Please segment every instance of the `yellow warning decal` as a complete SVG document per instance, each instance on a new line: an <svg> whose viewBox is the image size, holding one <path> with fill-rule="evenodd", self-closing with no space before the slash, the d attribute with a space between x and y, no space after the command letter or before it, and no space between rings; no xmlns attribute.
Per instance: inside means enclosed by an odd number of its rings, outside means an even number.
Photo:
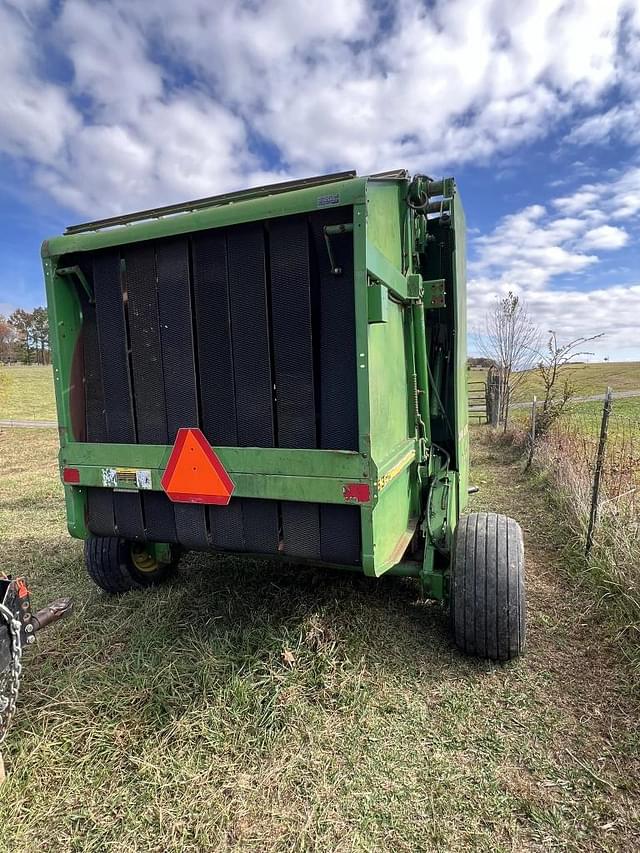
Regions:
<svg viewBox="0 0 640 853"><path fill-rule="evenodd" d="M415 451L410 449L401 460L382 476L378 479L377 484L378 492L382 491L398 474L405 469L409 463L415 460Z"/></svg>

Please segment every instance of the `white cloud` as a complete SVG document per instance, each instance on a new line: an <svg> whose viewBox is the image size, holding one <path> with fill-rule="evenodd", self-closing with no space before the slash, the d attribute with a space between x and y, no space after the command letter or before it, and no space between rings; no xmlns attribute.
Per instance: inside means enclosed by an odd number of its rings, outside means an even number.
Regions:
<svg viewBox="0 0 640 853"><path fill-rule="evenodd" d="M37 26L30 19L28 5L22 11L0 4L0 31L2 35L2 49L0 53L0 79L2 83L2 96L0 100L0 151L17 158L32 158L39 162L49 163L57 159L68 137L75 132L81 122L81 118L62 88L43 79L38 72Z"/></svg>
<svg viewBox="0 0 640 853"><path fill-rule="evenodd" d="M589 216L594 220L606 218L617 220L624 220L636 216L640 211L640 167L631 167L618 176L602 182L583 185L570 195L557 198L553 203L556 208L566 214L577 214L583 216Z"/></svg>
<svg viewBox="0 0 640 853"><path fill-rule="evenodd" d="M578 187L572 195L553 199L548 206L533 205L502 218L491 232L470 242L475 259L469 264L469 326L479 334L486 314L497 299L512 290L525 298L535 323L543 330L555 329L563 341L604 333L604 339L593 343L595 353L625 359L640 358L638 338L640 311L640 283L590 289L581 286L567 287L566 275L577 275L598 264L600 251L610 252L624 247L629 241L629 233L624 228L602 223L624 212L624 218L629 221L640 208L634 208L632 196L640 174L640 170L632 168L604 184L591 184ZM564 287L556 287L557 278L565 278ZM626 199L622 207L619 202L619 194Z"/></svg>
<svg viewBox="0 0 640 853"><path fill-rule="evenodd" d="M597 256L585 253L582 238L588 226L588 221L575 217L549 218L546 208L541 205L532 205L518 212L504 217L490 234L479 237L473 241L476 257L469 265L470 273L480 276L492 275L509 288L521 288L525 290L541 289L555 276L576 273L597 262Z"/></svg>
<svg viewBox="0 0 640 853"><path fill-rule="evenodd" d="M627 145L634 145L640 143L640 106L637 95L640 88L640 4L635 0L631 0L621 8L623 16L619 34L619 43L616 64L617 103L608 109L595 111L576 123L567 138L568 143L579 145L607 144L615 138L619 138Z"/></svg>
<svg viewBox="0 0 640 853"><path fill-rule="evenodd" d="M399 166L437 174L464 163L486 163L546 134L561 122L573 124L567 142L588 145L625 134L628 141L638 140L640 73L640 4L635 0L547 0L536 4L505 0L399 0L391 5L374 0L165 0L64 0L0 0L0 71L4 95L0 103L0 151L27 165L36 187L69 208L92 217L338 168L355 166L361 173ZM491 233L475 239L470 292L472 315L511 288L524 292L543 324L562 325L568 334L607 330L607 343L638 337L629 326L638 315L638 285L585 292L551 289L556 278L595 268L600 253L624 247L640 210L640 168L587 183L545 204L533 204L502 219ZM615 106L606 100L611 93L621 93Z"/></svg>
<svg viewBox="0 0 640 853"><path fill-rule="evenodd" d="M73 92L90 99L92 119L101 123L118 122L124 119L135 122L139 111L145 103L162 97L163 91L162 69L147 58L147 44L142 32L129 24L115 9L107 4L88 3L83 0L67 0L54 27L54 36L65 44L65 51L74 68Z"/></svg>
<svg viewBox="0 0 640 853"><path fill-rule="evenodd" d="M523 295L526 300L531 315L543 333L550 329L554 329L563 343L583 336L587 337L604 333L602 338L589 344L587 348L598 357L608 356L615 360L640 360L640 345L638 341L638 318L640 314L640 284L595 289L590 291L547 289L536 291L513 289ZM482 331L485 313L493 307L496 296L506 295L510 287L504 285L496 287L495 281L487 279L474 279L469 282L469 320L470 328Z"/></svg>
<svg viewBox="0 0 640 853"><path fill-rule="evenodd" d="M632 167L605 183L585 184L579 187L570 195L553 198L547 207L539 204L531 205L517 212L503 217L491 233L478 237L473 242L477 256L470 267L479 273L499 270L502 277L527 269L532 281L544 285L554 276L578 271L598 261L598 256L586 253L590 250L609 250L621 248L629 242L629 234L623 227L606 224L608 220L631 220L640 213L640 168Z"/></svg>
<svg viewBox="0 0 640 853"><path fill-rule="evenodd" d="M618 105L604 112L589 116L574 127L567 138L567 142L582 145L590 145L609 142L613 136L623 135L627 144L635 144L640 141L640 108L635 104L627 104L625 105Z"/></svg>
<svg viewBox="0 0 640 853"><path fill-rule="evenodd" d="M242 121L217 104L195 93L189 98L172 98L167 101L152 100L142 108L135 125L93 125L84 127L69 145L69 158L62 168L44 168L37 173L36 180L62 203L74 208L116 213L162 202L165 198L182 199L205 195L213 188L220 191L237 187L242 175L250 175L258 164L247 151L245 128ZM102 165L99 174L94 173L96 160ZM76 178L72 183L67 180L72 169Z"/></svg>
<svg viewBox="0 0 640 853"><path fill-rule="evenodd" d="M629 77L637 60L629 37L620 48L622 28L628 36L634 31L633 0L548 0L544 3L514 3L507 0L438 0L428 6L419 0L401 0L387 7L373 0L216 0L183 0L178 4L164 0L94 2L72 0L46 8L40 0L19 4L5 0L0 23L6 46L0 64L5 91L9 93L0 106L0 145L13 156L33 158L36 181L64 203L93 216L139 204L179 200L182 193L208 194L251 183L270 168L260 156L260 139L279 154L278 174L302 175L350 165L364 172L398 166L434 173L464 162L478 162L544 135L557 121L578 109L594 111L603 95ZM46 50L63 52L73 77L67 87L47 81Z"/></svg>
<svg viewBox="0 0 640 853"><path fill-rule="evenodd" d="M588 249L594 249L611 250L620 248L627 244L629 237L628 233L622 228L606 225L602 225L586 232L582 240L582 247Z"/></svg>

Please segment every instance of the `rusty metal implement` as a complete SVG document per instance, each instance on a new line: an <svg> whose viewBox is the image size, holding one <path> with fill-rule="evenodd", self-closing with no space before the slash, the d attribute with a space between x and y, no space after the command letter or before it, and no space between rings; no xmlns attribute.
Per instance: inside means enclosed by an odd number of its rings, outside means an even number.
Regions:
<svg viewBox="0 0 640 853"><path fill-rule="evenodd" d="M12 719L15 714L23 667L22 661L24 649L35 642L37 632L50 625L72 612L74 604L70 598L59 598L35 613L31 611L30 591L24 577L11 578L0 574L0 746L5 739ZM4 777L4 766L0 754L0 783Z"/></svg>

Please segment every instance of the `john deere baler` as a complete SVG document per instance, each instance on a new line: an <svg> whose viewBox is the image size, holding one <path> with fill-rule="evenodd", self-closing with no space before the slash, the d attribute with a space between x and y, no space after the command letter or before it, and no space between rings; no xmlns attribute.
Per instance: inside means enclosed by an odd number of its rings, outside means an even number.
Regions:
<svg viewBox="0 0 640 853"><path fill-rule="evenodd" d="M359 178L350 172L265 187L70 227L64 235L44 242L42 251L50 316L61 449L60 460L70 534L85 540L86 565L95 583L112 593L161 581L183 550L253 555L355 570L374 577L388 573L417 576L426 595L450 600L455 639L465 651L493 658L514 657L525 642L521 537L515 521L490 514L470 515L455 536L468 491L464 215L453 178L436 181L398 171Z"/></svg>

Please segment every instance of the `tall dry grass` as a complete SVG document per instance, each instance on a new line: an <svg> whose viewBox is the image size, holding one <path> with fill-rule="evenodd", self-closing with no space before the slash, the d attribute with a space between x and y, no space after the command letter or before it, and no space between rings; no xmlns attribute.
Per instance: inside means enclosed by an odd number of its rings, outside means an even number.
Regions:
<svg viewBox="0 0 640 853"><path fill-rule="evenodd" d="M558 522L566 532L571 554L571 562L583 580L591 585L602 603L606 604L619 628L621 643L640 671L640 422L629 418L616 416L615 411L611 413L598 500L598 510L592 549L587 557L585 550L593 493L593 485L600 429L599 414L571 411L564 414L535 443L531 469L542 480L547 492L557 511ZM510 439L528 455L530 448L528 431L522 424L511 430Z"/></svg>

